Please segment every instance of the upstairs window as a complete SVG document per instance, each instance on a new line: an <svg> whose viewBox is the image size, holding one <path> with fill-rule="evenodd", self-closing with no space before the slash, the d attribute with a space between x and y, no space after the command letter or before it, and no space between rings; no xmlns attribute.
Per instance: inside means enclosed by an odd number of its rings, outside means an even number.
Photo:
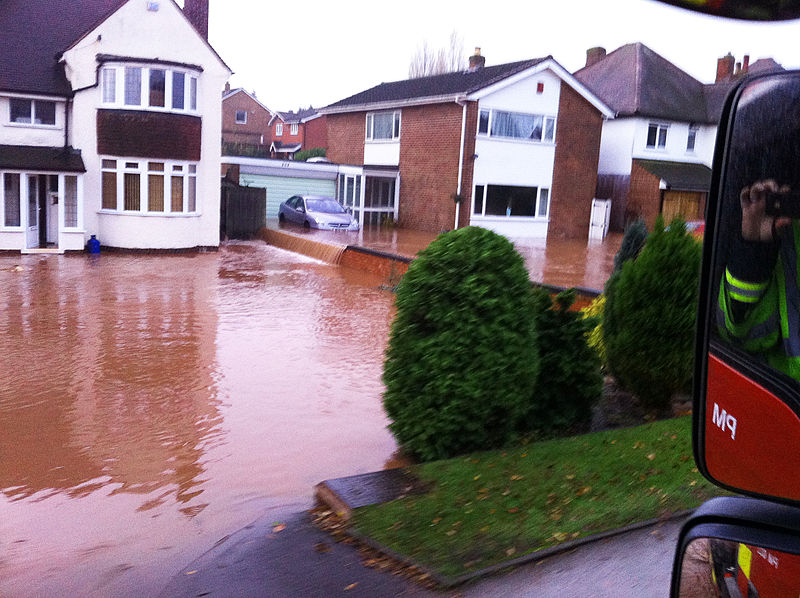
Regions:
<svg viewBox="0 0 800 598"><path fill-rule="evenodd" d="M279 137L283 135L283 125L282 123L278 123L277 125L276 123L276 130L275 134Z"/></svg>
<svg viewBox="0 0 800 598"><path fill-rule="evenodd" d="M478 134L493 137L551 143L554 141L556 118L551 116L495 110L483 109L479 112Z"/></svg>
<svg viewBox="0 0 800 598"><path fill-rule="evenodd" d="M298 124L291 124L290 127L290 135L296 136L298 133L299 128Z"/></svg>
<svg viewBox="0 0 800 598"><path fill-rule="evenodd" d="M190 73L175 69L137 66L122 66L106 65L102 70L100 80L101 102L104 107L145 109L147 110L180 112L197 111L197 77Z"/></svg>
<svg viewBox="0 0 800 598"><path fill-rule="evenodd" d="M247 112L244 110L237 110L235 114L235 122L238 124L246 124L247 120Z"/></svg>
<svg viewBox="0 0 800 598"><path fill-rule="evenodd" d="M393 112L371 113L367 114L366 129L366 139L376 141L389 141L398 140L400 136L400 111Z"/></svg>
<svg viewBox="0 0 800 598"><path fill-rule="evenodd" d="M48 125L52 126L56 124L55 113L55 102L51 101L11 98L9 101L10 110L9 117L9 123L23 124Z"/></svg>
<svg viewBox="0 0 800 598"><path fill-rule="evenodd" d="M651 123L648 128L646 147L653 149L663 149L666 147L666 143L668 130L668 125L663 124Z"/></svg>
<svg viewBox="0 0 800 598"><path fill-rule="evenodd" d="M689 128L687 140L687 147L686 145L687 152L695 152L696 141L698 132L698 127L690 124Z"/></svg>

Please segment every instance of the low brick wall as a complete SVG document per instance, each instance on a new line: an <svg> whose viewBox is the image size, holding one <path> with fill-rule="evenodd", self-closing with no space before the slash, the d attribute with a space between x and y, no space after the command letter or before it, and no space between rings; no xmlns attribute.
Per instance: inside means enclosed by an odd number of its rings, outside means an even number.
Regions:
<svg viewBox="0 0 800 598"><path fill-rule="evenodd" d="M348 246L342 254L339 261L341 266L371 273L380 277L386 285L392 286L396 285L408 269L411 258L368 249L358 246Z"/></svg>

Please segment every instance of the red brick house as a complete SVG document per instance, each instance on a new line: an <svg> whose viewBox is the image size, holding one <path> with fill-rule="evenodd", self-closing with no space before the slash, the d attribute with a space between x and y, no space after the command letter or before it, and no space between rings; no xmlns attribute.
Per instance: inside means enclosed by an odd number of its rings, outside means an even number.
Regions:
<svg viewBox="0 0 800 598"><path fill-rule="evenodd" d="M241 88L231 89L227 85L222 100L222 140L225 154L238 155L244 152L248 155L267 157L272 141L272 129L271 124L277 113L271 110L257 99L256 95Z"/></svg>
<svg viewBox="0 0 800 598"><path fill-rule="evenodd" d="M326 148L327 142L327 131L326 118L313 108L301 109L296 112L276 112L270 123L270 132L272 139L270 151L272 157L285 157L290 158L298 151L316 148Z"/></svg>
<svg viewBox="0 0 800 598"><path fill-rule="evenodd" d="M320 109L327 118L328 158L342 165L336 190L340 201L353 210L363 225L376 225L390 218L403 227L436 232L469 225L483 226L513 237L587 237L595 187L603 121L615 113L551 57L486 67L478 50L465 71L382 84Z"/></svg>

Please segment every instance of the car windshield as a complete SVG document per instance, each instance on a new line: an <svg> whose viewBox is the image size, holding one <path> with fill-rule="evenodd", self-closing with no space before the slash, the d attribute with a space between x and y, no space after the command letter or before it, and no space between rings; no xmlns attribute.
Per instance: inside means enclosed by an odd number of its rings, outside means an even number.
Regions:
<svg viewBox="0 0 800 598"><path fill-rule="evenodd" d="M336 214L345 212L344 208L336 201L332 199L307 199L306 204L307 210L310 211Z"/></svg>

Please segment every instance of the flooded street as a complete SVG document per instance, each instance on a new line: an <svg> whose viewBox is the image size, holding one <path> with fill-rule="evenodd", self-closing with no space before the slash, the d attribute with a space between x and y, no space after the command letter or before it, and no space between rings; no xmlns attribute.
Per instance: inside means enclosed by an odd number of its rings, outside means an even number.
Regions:
<svg viewBox="0 0 800 598"><path fill-rule="evenodd" d="M227 245L216 254L176 255L0 256L0 597L153 595L181 568L223 538L273 508L276 517L310 506L312 485L324 479L381 469L396 449L381 406L381 369L394 297L368 277L255 242Z"/></svg>

